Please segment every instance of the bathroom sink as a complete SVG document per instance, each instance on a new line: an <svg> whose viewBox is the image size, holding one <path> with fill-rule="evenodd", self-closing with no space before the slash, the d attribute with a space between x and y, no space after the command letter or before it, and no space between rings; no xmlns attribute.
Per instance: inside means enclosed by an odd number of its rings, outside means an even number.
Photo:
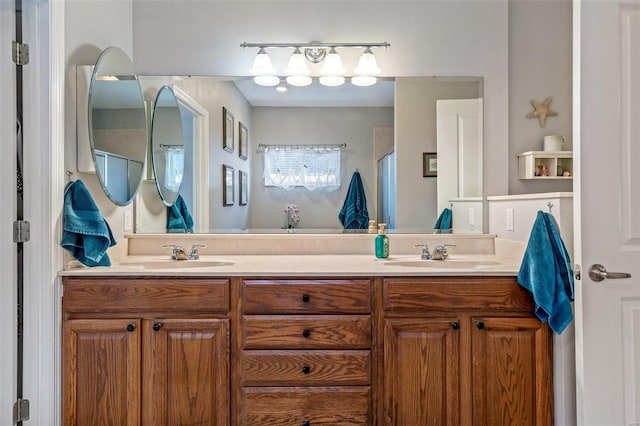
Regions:
<svg viewBox="0 0 640 426"><path fill-rule="evenodd" d="M141 261L137 262L133 261L119 263L123 266L146 269L172 269L195 268L205 268L212 267L229 266L233 265L233 262L225 261L189 260L180 261L172 260L149 260L145 261Z"/></svg>
<svg viewBox="0 0 640 426"><path fill-rule="evenodd" d="M416 267L421 268L450 269L473 269L500 265L500 262L490 261L460 260L409 260L407 261L396 261L386 262L385 265L390 266Z"/></svg>

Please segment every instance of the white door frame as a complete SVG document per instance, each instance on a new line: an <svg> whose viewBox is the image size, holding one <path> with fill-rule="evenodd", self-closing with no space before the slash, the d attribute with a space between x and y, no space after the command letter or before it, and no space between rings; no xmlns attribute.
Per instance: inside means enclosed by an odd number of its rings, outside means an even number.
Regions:
<svg viewBox="0 0 640 426"><path fill-rule="evenodd" d="M184 107L188 112L194 116L194 127L193 132L194 140L192 164L194 169L193 202L193 209L196 219L194 232L199 233L205 233L209 232L209 156L209 145L208 141L209 129L209 112L194 99L179 87L172 85L174 93L181 107Z"/></svg>

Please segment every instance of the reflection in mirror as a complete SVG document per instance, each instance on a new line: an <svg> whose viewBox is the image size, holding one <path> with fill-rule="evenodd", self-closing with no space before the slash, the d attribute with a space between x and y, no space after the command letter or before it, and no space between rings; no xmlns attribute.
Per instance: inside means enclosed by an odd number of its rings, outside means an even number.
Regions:
<svg viewBox="0 0 640 426"><path fill-rule="evenodd" d="M159 91L156 97L152 122L152 135L151 142L153 171L158 192L165 205L169 207L174 204L178 196L183 178L185 161L185 154L181 112L175 95L172 89L165 85Z"/></svg>
<svg viewBox="0 0 640 426"><path fill-rule="evenodd" d="M89 137L92 155L99 181L107 197L116 205L123 206L131 202L139 187L142 177L146 157L148 134L144 100L142 90L130 59L124 51L114 46L104 50L97 61L92 75L89 93Z"/></svg>
<svg viewBox="0 0 640 426"><path fill-rule="evenodd" d="M247 173L249 192L247 204L222 207L222 180L219 172L202 175L194 180L207 188L211 198L206 215L208 226L195 232L231 233L283 232L283 209L290 204L298 205L301 217L297 232L343 232L337 217L346 195L349 180L356 169L360 172L364 184L370 218L390 223L392 233L431 233L439 212L437 182L444 171L458 167L438 157L438 178L422 177L422 152L437 152L437 119L436 102L441 99L480 99L483 95L482 77L415 77L381 81L385 89L384 102L375 103L370 92L356 92L337 100L335 88L318 88L308 95L299 88L290 88L284 95L272 88L270 94L247 78L146 76L142 79L143 87L154 88L169 84L190 96L209 112L208 155L203 157L210 170L217 171L225 164ZM289 191L264 186L264 156L258 148L259 143L268 145L347 144L341 163L343 185L339 190L329 193L319 193L296 188ZM250 137L248 159L241 158L237 152L223 151L222 124L219 113L223 106L230 109L238 120L246 124ZM478 202L473 208L478 214L482 213L482 144L473 149L479 155L470 161L477 166L472 179L479 191ZM144 222L138 229L142 232L164 232L158 227L152 227L156 211L151 207L141 215ZM474 219L473 229L461 227L453 232L482 232L482 217ZM185 172L198 169L193 156L185 155ZM471 195L457 191L447 196L447 201ZM469 214L454 214L454 223L457 218L469 220ZM387 157L387 168L381 167L378 161ZM386 197L378 197L381 189L388 189ZM389 179L383 180L381 175L389 175Z"/></svg>

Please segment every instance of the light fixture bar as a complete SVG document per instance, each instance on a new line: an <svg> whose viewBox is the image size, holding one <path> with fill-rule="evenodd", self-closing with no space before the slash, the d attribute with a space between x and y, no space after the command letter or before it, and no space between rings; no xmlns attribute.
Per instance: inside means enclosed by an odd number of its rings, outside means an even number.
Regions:
<svg viewBox="0 0 640 426"><path fill-rule="evenodd" d="M375 48L373 47L387 48L391 46L389 42L373 43L322 43L318 42L300 43L253 43L243 42L239 47L246 48L299 48L340 48L344 47L361 48Z"/></svg>

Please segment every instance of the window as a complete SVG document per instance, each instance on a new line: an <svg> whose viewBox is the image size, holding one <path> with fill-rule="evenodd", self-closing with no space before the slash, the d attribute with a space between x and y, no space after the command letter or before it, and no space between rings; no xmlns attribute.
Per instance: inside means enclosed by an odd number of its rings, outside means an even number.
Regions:
<svg viewBox="0 0 640 426"><path fill-rule="evenodd" d="M311 191L319 189L329 191L333 191L339 188L341 184L340 173L340 167L341 151L340 147L308 146L278 146L274 147L266 147L264 153L264 186L274 186L289 190L295 187L304 187Z"/></svg>

